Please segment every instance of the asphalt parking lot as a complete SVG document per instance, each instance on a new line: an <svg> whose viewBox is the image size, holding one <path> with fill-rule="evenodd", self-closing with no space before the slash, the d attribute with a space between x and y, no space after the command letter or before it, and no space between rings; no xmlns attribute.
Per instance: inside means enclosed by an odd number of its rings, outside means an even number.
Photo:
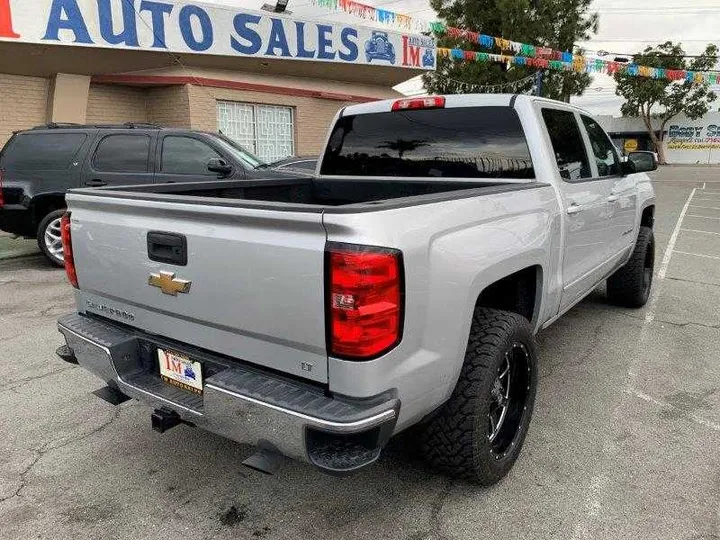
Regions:
<svg viewBox="0 0 720 540"><path fill-rule="evenodd" d="M647 307L638 311L610 307L601 288L540 336L540 382L535 414L523 453L510 476L490 490L438 476L395 446L374 467L349 478L326 477L307 465L290 462L276 476L265 476L239 465L253 449L183 425L160 436L149 428L150 410L132 401L115 408L90 394L102 384L83 370L63 363L53 353L62 340L55 327L57 317L73 310L71 290L62 271L49 267L39 255L0 261L0 538L211 538L434 539L505 538L718 540L720 529L720 168L665 168L654 174L658 199L656 218L657 263L653 296Z"/></svg>

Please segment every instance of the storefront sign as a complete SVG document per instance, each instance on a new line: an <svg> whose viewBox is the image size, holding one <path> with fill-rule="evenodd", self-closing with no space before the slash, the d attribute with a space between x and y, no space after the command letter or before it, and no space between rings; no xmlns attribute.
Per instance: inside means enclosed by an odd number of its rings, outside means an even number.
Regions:
<svg viewBox="0 0 720 540"><path fill-rule="evenodd" d="M667 146L669 150L693 150L716 149L720 148L720 125L712 124L706 125L670 125L666 139Z"/></svg>
<svg viewBox="0 0 720 540"><path fill-rule="evenodd" d="M627 139L624 144L624 150L628 153L636 151L638 148L638 141L635 139Z"/></svg>
<svg viewBox="0 0 720 540"><path fill-rule="evenodd" d="M391 66L402 68L435 69L436 49L434 39L430 37L377 30L365 27L295 20L273 14L230 7L195 3L147 0L0 0L0 40L51 45L66 45L234 56L243 56Z"/></svg>

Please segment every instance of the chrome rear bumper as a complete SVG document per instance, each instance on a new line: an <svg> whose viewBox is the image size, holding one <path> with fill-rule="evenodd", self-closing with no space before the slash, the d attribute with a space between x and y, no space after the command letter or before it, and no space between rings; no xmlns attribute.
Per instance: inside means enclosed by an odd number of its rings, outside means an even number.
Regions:
<svg viewBox="0 0 720 540"><path fill-rule="evenodd" d="M126 395L154 408L174 411L184 421L239 442L270 447L289 457L309 462L328 472L348 473L374 462L393 431L400 407L399 400L387 395L369 400L354 400L331 397L319 387L291 379L181 344L170 343L114 323L74 313L60 319L57 325L80 365ZM201 362L206 373L203 394L197 395L164 383L157 372L156 350L160 346L181 352Z"/></svg>

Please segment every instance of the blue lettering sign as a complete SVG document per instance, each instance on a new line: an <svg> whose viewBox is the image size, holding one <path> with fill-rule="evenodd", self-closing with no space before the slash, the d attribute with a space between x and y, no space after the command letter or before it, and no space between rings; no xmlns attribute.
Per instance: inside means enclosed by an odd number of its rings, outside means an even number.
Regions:
<svg viewBox="0 0 720 540"><path fill-rule="evenodd" d="M140 12L144 11L148 11L151 13L153 33L154 39L152 47L155 48L162 48L167 49L167 45L165 43L165 16L170 14L174 7L172 4L163 3L147 0L143 0L140 5Z"/></svg>
<svg viewBox="0 0 720 540"><path fill-rule="evenodd" d="M341 40L342 44L347 50L347 52L339 51L338 55L341 60L351 62L357 60L358 56L358 47L357 43L358 33L354 28L345 27L341 32Z"/></svg>
<svg viewBox="0 0 720 540"><path fill-rule="evenodd" d="M258 25L262 17L253 15L241 13L235 16L233 24L238 37L244 41L238 41L235 37L231 37L231 45L233 49L242 54L249 55L254 55L259 51L262 45L262 38L256 31L248 27L249 24Z"/></svg>
<svg viewBox="0 0 720 540"><path fill-rule="evenodd" d="M186 44L192 51L206 51L213 45L213 27L209 16L205 10L195 5L186 5L181 10L179 16L179 22L181 33ZM192 29L191 20L193 16L199 21L201 29L201 39L197 40Z"/></svg>
<svg viewBox="0 0 720 540"><path fill-rule="evenodd" d="M332 39L327 35L332 33L332 26L317 24L318 36L318 54L317 58L330 60L335 58L335 52L332 48Z"/></svg>
<svg viewBox="0 0 720 540"><path fill-rule="evenodd" d="M53 0L48 21L45 35L43 39L60 41L59 30L69 30L73 32L75 37L74 42L79 43L91 44L93 43L79 8L75 0Z"/></svg>
<svg viewBox="0 0 720 540"><path fill-rule="evenodd" d="M281 19L270 18L272 26L270 32L268 46L265 55L276 56L275 51L276 47L280 49L280 56L285 57L291 56L283 24Z"/></svg>
<svg viewBox="0 0 720 540"><path fill-rule="evenodd" d="M97 0L98 4L100 31L103 38L108 44L116 45L124 43L129 46L139 47L137 32L136 19L136 14L134 6L132 2L122 2L123 30L117 34L114 32L113 23L112 8L110 0Z"/></svg>
<svg viewBox="0 0 720 540"><path fill-rule="evenodd" d="M305 22L295 22L296 29L297 45L297 58L315 58L316 50L306 50L305 45L305 39L304 32Z"/></svg>

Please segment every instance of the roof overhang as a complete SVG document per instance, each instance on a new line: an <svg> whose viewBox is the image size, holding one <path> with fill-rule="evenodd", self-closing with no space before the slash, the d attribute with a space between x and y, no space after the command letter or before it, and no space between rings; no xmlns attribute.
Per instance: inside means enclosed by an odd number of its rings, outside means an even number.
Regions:
<svg viewBox="0 0 720 540"><path fill-rule="evenodd" d="M345 64L277 59L204 55L176 55L165 52L105 49L85 47L70 47L0 42L0 73L48 77L58 73L89 75L104 75L174 67L187 67L188 75L192 76L193 68L217 69L262 74L332 80L391 87L422 73L422 70L396 68L392 66Z"/></svg>

